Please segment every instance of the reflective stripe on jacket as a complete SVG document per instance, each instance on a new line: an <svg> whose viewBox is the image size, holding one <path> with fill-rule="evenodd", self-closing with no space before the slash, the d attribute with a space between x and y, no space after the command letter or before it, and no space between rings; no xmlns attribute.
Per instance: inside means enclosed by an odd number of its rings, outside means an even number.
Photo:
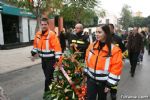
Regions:
<svg viewBox="0 0 150 100"><path fill-rule="evenodd" d="M72 43L81 44L85 44L85 42L80 40L72 40Z"/></svg>
<svg viewBox="0 0 150 100"><path fill-rule="evenodd" d="M86 56L85 58L86 64L86 68L84 70L90 77L96 80L105 81L106 81L110 84L112 85L116 85L117 83L120 79L120 75L123 67L122 58L122 52L120 48L112 44L111 49L112 49L111 52L111 56L109 57L107 56L108 52L108 48L106 44L100 51L99 51L93 48L93 47L94 42L93 44L90 44L86 52ZM94 46L98 48L99 42Z"/></svg>
<svg viewBox="0 0 150 100"><path fill-rule="evenodd" d="M54 32L53 32L49 30L44 34L41 33L43 32L37 32L34 39L33 49L32 51L36 53L39 53L40 58L41 57L45 57L43 58L48 57L53 57L58 58L60 57L62 53L61 51L61 47L58 39Z"/></svg>

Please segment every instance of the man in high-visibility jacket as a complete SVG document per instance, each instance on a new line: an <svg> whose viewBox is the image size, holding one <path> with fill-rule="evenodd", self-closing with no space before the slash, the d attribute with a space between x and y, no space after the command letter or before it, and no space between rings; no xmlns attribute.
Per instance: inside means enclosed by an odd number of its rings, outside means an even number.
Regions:
<svg viewBox="0 0 150 100"><path fill-rule="evenodd" d="M54 67L53 67L55 63L60 57L62 53L61 51L61 47L58 39L55 33L49 29L49 25L48 20L47 18L42 18L41 21L41 26L42 30L36 33L34 40L33 48L31 52L32 56L34 57L38 55L40 58L41 56L42 63L42 67L45 77L45 92L49 91L50 89L49 90L49 85L51 84L53 77Z"/></svg>
<svg viewBox="0 0 150 100"><path fill-rule="evenodd" d="M75 34L71 34L69 41L71 49L72 47L73 49L73 51L77 51L82 52L81 59L84 59L85 57L85 53L87 48L89 44L89 36L88 35L83 33L83 25L79 23L75 25Z"/></svg>

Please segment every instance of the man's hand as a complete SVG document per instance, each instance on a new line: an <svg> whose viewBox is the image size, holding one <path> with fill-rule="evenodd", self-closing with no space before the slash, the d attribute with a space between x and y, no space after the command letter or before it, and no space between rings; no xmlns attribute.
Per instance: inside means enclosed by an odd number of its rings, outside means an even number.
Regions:
<svg viewBox="0 0 150 100"><path fill-rule="evenodd" d="M74 44L74 46L76 49L78 45L76 44Z"/></svg>
<svg viewBox="0 0 150 100"><path fill-rule="evenodd" d="M78 45L74 43L70 44L71 47L77 47Z"/></svg>
<svg viewBox="0 0 150 100"><path fill-rule="evenodd" d="M34 56L31 56L31 61L33 61L33 63L38 56L39 58L39 54L35 54Z"/></svg>

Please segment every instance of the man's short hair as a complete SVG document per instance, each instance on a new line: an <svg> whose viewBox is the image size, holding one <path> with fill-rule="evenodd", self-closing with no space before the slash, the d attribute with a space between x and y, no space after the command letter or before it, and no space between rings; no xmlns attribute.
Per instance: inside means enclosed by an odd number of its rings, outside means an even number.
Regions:
<svg viewBox="0 0 150 100"><path fill-rule="evenodd" d="M114 29L114 25L112 23L108 24Z"/></svg>
<svg viewBox="0 0 150 100"><path fill-rule="evenodd" d="M77 26L81 28L82 29L83 29L83 25L80 23L78 23L74 26Z"/></svg>
<svg viewBox="0 0 150 100"><path fill-rule="evenodd" d="M48 18L44 18L46 17L42 18L41 17L41 21L44 21L48 23L49 25Z"/></svg>

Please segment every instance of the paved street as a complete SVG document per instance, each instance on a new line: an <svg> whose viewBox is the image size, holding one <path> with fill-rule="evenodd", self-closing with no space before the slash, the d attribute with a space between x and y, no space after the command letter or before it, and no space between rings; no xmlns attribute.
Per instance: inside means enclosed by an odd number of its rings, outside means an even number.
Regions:
<svg viewBox="0 0 150 100"><path fill-rule="evenodd" d="M1 75L0 76L0 86L2 86L8 95L10 99L11 100L42 100L43 91L44 85L44 78L43 78L44 76L42 72L41 65L39 65L41 64L37 65L23 69L16 71L11 72Z"/></svg>
<svg viewBox="0 0 150 100"><path fill-rule="evenodd" d="M133 100L131 99L123 99L120 97L127 96L132 96L136 97L137 96L141 96L141 97L144 96L143 98L145 98L145 99L133 99L136 100L150 100L150 84L149 86L150 82L150 56L147 55L147 51L146 53L145 51L144 60L142 64L137 66L137 67L134 78L131 77L129 73L130 67L129 62L127 62L126 61L125 66L123 70L123 74L121 78L121 80L119 84L118 99L119 100Z"/></svg>
<svg viewBox="0 0 150 100"><path fill-rule="evenodd" d="M3 87L10 98L10 100L42 100L43 91L44 85L44 76L41 67L40 63L39 65L35 65L31 67L26 68L11 72L3 74L0 75L0 86L2 86ZM134 99L127 99L127 95L128 97L129 98L139 98L134 100L150 100L150 91L149 86L150 80L149 76L150 69L149 64L150 66L150 56L147 55L147 51L144 56L144 60L142 65L138 65L137 68L134 79L131 77L129 73L130 66L128 61L126 61L125 66L123 70L123 74L118 88L119 88L118 95L118 100L132 100ZM139 99L141 98L146 98L144 99ZM137 96L139 97L136 97Z"/></svg>

